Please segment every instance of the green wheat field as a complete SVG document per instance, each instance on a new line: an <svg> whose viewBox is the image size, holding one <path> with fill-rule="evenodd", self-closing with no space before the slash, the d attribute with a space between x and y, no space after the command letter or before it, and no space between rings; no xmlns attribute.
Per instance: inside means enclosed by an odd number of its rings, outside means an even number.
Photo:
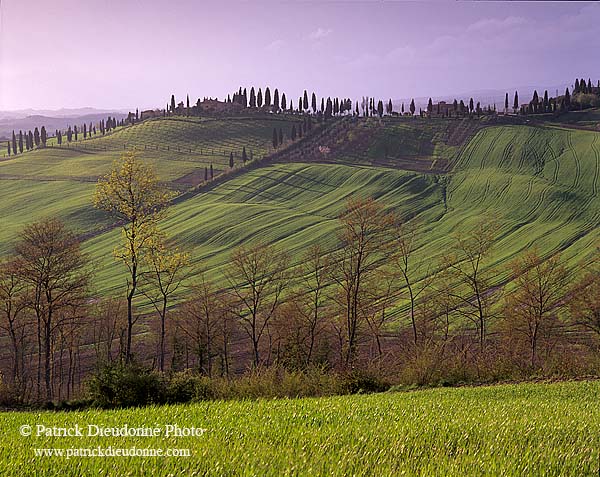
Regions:
<svg viewBox="0 0 600 477"><path fill-rule="evenodd" d="M504 475L577 476L598 475L600 440L600 382L567 382L556 384L528 384L431 390L309 399L201 402L184 406L167 406L113 411L0 413L0 424L4 432L1 450L2 476L46 476L231 475L308 476L325 475L348 476L374 475L383 476L414 475L425 476ZM24 437L20 435L20 425L64 426L95 424L102 427L148 427L173 425L206 429L200 437ZM98 447L190 449L190 457L36 457L34 448L94 448Z"/></svg>

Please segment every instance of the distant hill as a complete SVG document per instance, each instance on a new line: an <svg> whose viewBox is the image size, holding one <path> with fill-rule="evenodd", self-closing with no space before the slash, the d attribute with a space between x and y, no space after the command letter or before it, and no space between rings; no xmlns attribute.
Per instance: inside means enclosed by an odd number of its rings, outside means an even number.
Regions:
<svg viewBox="0 0 600 477"><path fill-rule="evenodd" d="M127 117L127 114L117 111L104 111L92 110L94 113L82 114L75 114L76 111L90 110L92 108L86 108L83 110L73 110L72 114L66 116L38 114L21 117L1 117L7 113L0 112L0 138L9 138L13 130L17 131L22 130L32 130L37 127L45 126L50 135L57 129L64 129L71 125L81 125L84 123L95 123L110 116L119 120ZM64 112L68 110L61 110L54 113Z"/></svg>
<svg viewBox="0 0 600 477"><path fill-rule="evenodd" d="M53 109L28 109L4 111L0 110L0 120L9 119L21 119L30 116L45 116L57 118L74 117L96 114L127 113L127 109L118 108L106 109L100 109L88 107L84 107L82 108L64 108L52 110Z"/></svg>

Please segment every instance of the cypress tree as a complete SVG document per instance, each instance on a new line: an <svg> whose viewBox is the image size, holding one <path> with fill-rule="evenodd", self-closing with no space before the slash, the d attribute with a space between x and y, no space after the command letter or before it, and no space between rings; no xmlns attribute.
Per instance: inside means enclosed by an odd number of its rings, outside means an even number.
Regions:
<svg viewBox="0 0 600 477"><path fill-rule="evenodd" d="M249 104L251 108L255 108L256 106L256 97L254 87L251 87L250 93Z"/></svg>
<svg viewBox="0 0 600 477"><path fill-rule="evenodd" d="M229 165L230 168L233 168L234 165L233 152L230 152Z"/></svg>
<svg viewBox="0 0 600 477"><path fill-rule="evenodd" d="M567 87L565 91L564 100L564 104L567 109L569 109L571 105L571 97L569 92L569 88Z"/></svg>
<svg viewBox="0 0 600 477"><path fill-rule="evenodd" d="M210 177L212 181L214 178L213 166L211 162L210 167Z"/></svg>
<svg viewBox="0 0 600 477"><path fill-rule="evenodd" d="M272 144L274 149L276 149L278 146L278 136L276 128L273 129L272 140Z"/></svg>
<svg viewBox="0 0 600 477"><path fill-rule="evenodd" d="M86 123L84 123L83 128L83 134L85 140L87 137L87 127Z"/></svg>
<svg viewBox="0 0 600 477"><path fill-rule="evenodd" d="M506 93L505 96L505 104L504 102L505 114L508 111L509 103L508 93Z"/></svg>
<svg viewBox="0 0 600 477"><path fill-rule="evenodd" d="M308 99L308 95L306 90L304 90L303 97L303 110L308 110L309 106Z"/></svg>
<svg viewBox="0 0 600 477"><path fill-rule="evenodd" d="M74 136L76 142L78 139L78 130L77 126L74 126Z"/></svg>
<svg viewBox="0 0 600 477"><path fill-rule="evenodd" d="M393 112L393 104L391 99L390 97L388 104L388 113L391 115Z"/></svg>
<svg viewBox="0 0 600 477"><path fill-rule="evenodd" d="M281 100L281 108L284 112L285 111L287 107L287 103L285 93L282 93Z"/></svg>
<svg viewBox="0 0 600 477"><path fill-rule="evenodd" d="M280 107L279 104L279 93L277 88L274 90L273 105L275 112L279 112Z"/></svg>
<svg viewBox="0 0 600 477"><path fill-rule="evenodd" d="M206 165L205 168L204 181L207 182L208 180L208 169Z"/></svg>
<svg viewBox="0 0 600 477"><path fill-rule="evenodd" d="M293 102L293 100L290 100L290 102L289 111L292 112L294 111Z"/></svg>
<svg viewBox="0 0 600 477"><path fill-rule="evenodd" d="M325 110L324 99L325 98L322 98L320 111L321 111L322 115L323 114Z"/></svg>
<svg viewBox="0 0 600 477"><path fill-rule="evenodd" d="M415 107L414 99L412 99L410 105L410 109L411 115L415 115L414 114L416 108Z"/></svg>
<svg viewBox="0 0 600 477"><path fill-rule="evenodd" d="M176 106L175 101L175 97L173 94L171 97L171 113L174 114L175 114L175 110Z"/></svg>
<svg viewBox="0 0 600 477"><path fill-rule="evenodd" d="M11 145L10 141L7 141L7 146L8 156L12 155L11 154Z"/></svg>
<svg viewBox="0 0 600 477"><path fill-rule="evenodd" d="M314 113L316 113L317 109L317 100L316 95L313 91L311 99L311 104L313 112Z"/></svg>
<svg viewBox="0 0 600 477"><path fill-rule="evenodd" d="M244 145L242 153L242 159L243 163L246 163L247 159L247 155L246 150Z"/></svg>
<svg viewBox="0 0 600 477"><path fill-rule="evenodd" d="M13 129L12 136L12 144L13 154L16 155L17 153L17 145L16 136L14 131Z"/></svg>
<svg viewBox="0 0 600 477"><path fill-rule="evenodd" d="M259 88L257 96L257 107L260 108L262 107L263 103L263 97L262 93L261 88Z"/></svg>
<svg viewBox="0 0 600 477"><path fill-rule="evenodd" d="M384 109L383 104L383 103L380 99L377 106L377 111L380 118L383 116Z"/></svg>
<svg viewBox="0 0 600 477"><path fill-rule="evenodd" d="M579 79L576 78L574 88L573 93L576 94L580 92L580 86Z"/></svg>
<svg viewBox="0 0 600 477"><path fill-rule="evenodd" d="M46 147L47 139L47 133L45 127L46 126L42 126L41 131L41 141L42 147ZM85 129L85 125L84 123L84 127Z"/></svg>
<svg viewBox="0 0 600 477"><path fill-rule="evenodd" d="M548 92L549 91L545 90L543 100L543 108L544 112L547 112L549 108L549 103Z"/></svg>
<svg viewBox="0 0 600 477"><path fill-rule="evenodd" d="M328 119L332 117L333 109L333 107L332 102L330 97L328 97L327 100L325 110L325 118Z"/></svg>
<svg viewBox="0 0 600 477"><path fill-rule="evenodd" d="M474 109L474 102L472 97L471 96L469 103L469 111L472 113Z"/></svg>
<svg viewBox="0 0 600 477"><path fill-rule="evenodd" d="M22 153L24 148L23 145L23 136L22 131L19 131L18 144L20 154L21 153Z"/></svg>
<svg viewBox="0 0 600 477"><path fill-rule="evenodd" d="M267 87L265 91L265 95L264 99L265 105L268 109L269 108L271 107L271 95L269 87Z"/></svg>
<svg viewBox="0 0 600 477"><path fill-rule="evenodd" d="M186 112L187 116L190 116L190 106L189 93L186 97ZM136 111L136 121L137 119L137 109Z"/></svg>
<svg viewBox="0 0 600 477"><path fill-rule="evenodd" d="M513 108L515 113L518 111L519 107L519 102L518 93L516 90L515 92L513 104Z"/></svg>

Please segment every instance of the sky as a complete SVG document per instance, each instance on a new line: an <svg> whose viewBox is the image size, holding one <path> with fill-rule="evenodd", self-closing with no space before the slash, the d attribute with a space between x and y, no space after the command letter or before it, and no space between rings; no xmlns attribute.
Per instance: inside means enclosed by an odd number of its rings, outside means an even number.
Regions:
<svg viewBox="0 0 600 477"><path fill-rule="evenodd" d="M0 0L0 110L92 107L125 109L163 107L173 93L179 101L189 94L192 101L205 96L222 98L241 87L276 87L295 103L304 89L317 92L318 96L398 98L440 96L464 92L525 86L548 86L572 83L575 77L600 78L598 35L600 27L600 3L576 2L479 2L290 1L118 0L75 1L71 0Z"/></svg>

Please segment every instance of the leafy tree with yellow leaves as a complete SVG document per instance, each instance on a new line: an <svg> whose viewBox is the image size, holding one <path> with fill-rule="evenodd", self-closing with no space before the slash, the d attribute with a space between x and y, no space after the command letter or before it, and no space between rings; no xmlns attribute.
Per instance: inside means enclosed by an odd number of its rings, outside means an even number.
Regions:
<svg viewBox="0 0 600 477"><path fill-rule="evenodd" d="M113 165L112 170L97 183L93 201L96 208L109 212L122 223L122 245L114 249L114 256L127 267L127 338L125 359L127 363L131 362L132 356L131 342L133 325L136 321L133 316L132 303L138 287L142 264L155 241L157 234L157 222L163 216L165 208L174 196L160 184L152 167L145 164L138 158L136 151L125 152Z"/></svg>

